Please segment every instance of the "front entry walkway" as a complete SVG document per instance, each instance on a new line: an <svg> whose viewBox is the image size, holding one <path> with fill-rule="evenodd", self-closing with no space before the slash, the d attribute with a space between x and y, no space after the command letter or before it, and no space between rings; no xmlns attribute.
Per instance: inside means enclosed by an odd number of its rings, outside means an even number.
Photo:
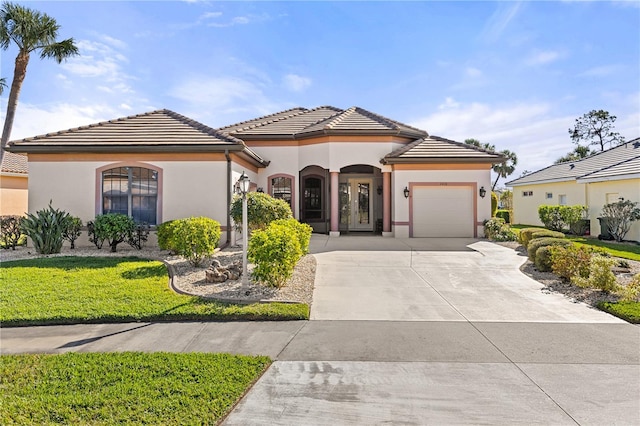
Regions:
<svg viewBox="0 0 640 426"><path fill-rule="evenodd" d="M622 323L619 319L583 304L569 303L563 295L545 294L539 290L544 286L518 271L527 258L510 249L489 242L470 239L402 239L371 237L343 237L336 238L314 235L310 247L317 260L317 271L311 316L312 320L447 321L568 322L597 322Z"/></svg>

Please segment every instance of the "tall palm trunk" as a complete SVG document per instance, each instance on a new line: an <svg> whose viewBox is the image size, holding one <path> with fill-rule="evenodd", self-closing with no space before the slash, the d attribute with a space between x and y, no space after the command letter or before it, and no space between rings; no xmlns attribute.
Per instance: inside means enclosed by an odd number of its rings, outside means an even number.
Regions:
<svg viewBox="0 0 640 426"><path fill-rule="evenodd" d="M4 149L9 141L14 120L20 91L24 80L26 76L27 67L29 60L29 53L27 52L20 51L16 58L15 62L14 75L8 100L7 108L3 130L2 137L0 141L0 165L4 156Z"/></svg>

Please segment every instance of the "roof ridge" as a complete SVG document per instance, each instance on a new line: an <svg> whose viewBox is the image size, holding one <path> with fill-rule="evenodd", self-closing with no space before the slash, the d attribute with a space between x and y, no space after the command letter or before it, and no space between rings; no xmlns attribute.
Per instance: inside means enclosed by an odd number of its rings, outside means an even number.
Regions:
<svg viewBox="0 0 640 426"><path fill-rule="evenodd" d="M599 173L607 170L621 165L634 160L640 159L640 152L637 156L631 157L622 161L607 166L590 172L586 174L582 175L576 177L576 179L581 179L593 174ZM620 146L623 144L619 145Z"/></svg>
<svg viewBox="0 0 640 426"><path fill-rule="evenodd" d="M489 150L475 145L469 144L465 142L460 142L437 136L434 135L429 137L438 140L456 144L463 146L463 147L486 153L492 154L501 155L500 153L494 150Z"/></svg>
<svg viewBox="0 0 640 426"><path fill-rule="evenodd" d="M329 120L327 124L322 128L327 129L331 129L341 122L347 117L353 113L355 107L351 107L346 110L341 110L338 114L333 116L326 119L324 120Z"/></svg>
<svg viewBox="0 0 640 426"><path fill-rule="evenodd" d="M423 142L427 139L427 137L423 137L418 139L399 148L384 156L387 157L398 156L408 151Z"/></svg>
<svg viewBox="0 0 640 426"><path fill-rule="evenodd" d="M235 132L254 128L262 126L276 122L296 116L309 111L307 108L301 107L294 107L282 111L248 120L218 128L218 129L226 134L229 133L224 129L236 128ZM296 113L289 114L285 116L270 120L266 120L273 116L293 111L299 111ZM241 127L244 124L259 121L259 122L252 125Z"/></svg>
<svg viewBox="0 0 640 426"><path fill-rule="evenodd" d="M429 136L429 134L426 130L418 128L396 120L387 117L356 106L357 107L353 107L360 112L381 123L382 124L391 124L395 130L400 130L400 127L404 127L409 128L418 132L423 133Z"/></svg>
<svg viewBox="0 0 640 426"><path fill-rule="evenodd" d="M243 141L228 134L222 132L218 130L206 125L200 122L168 109L164 109L155 112L160 112L165 114L190 126L196 130L200 131L211 136L217 137L221 137L228 140L232 142L239 143L244 145Z"/></svg>
<svg viewBox="0 0 640 426"><path fill-rule="evenodd" d="M339 108L327 105L325 106L320 106L307 111L308 112L313 112L322 109L328 109L333 110L337 113L329 117L319 119L316 121L310 124L302 129L296 134L304 133L305 130L309 128L317 125L323 122L323 121L332 120L334 119L334 117L338 116L344 112L345 111Z"/></svg>

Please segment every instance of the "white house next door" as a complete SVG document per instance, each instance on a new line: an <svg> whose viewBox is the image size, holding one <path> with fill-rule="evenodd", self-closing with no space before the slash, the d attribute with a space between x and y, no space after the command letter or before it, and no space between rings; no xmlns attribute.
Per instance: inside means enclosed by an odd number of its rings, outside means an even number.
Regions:
<svg viewBox="0 0 640 426"><path fill-rule="evenodd" d="M341 207L341 221L343 225L347 225L348 231L373 231L373 202L371 194L372 185L372 179L362 178L351 178L345 183L340 183Z"/></svg>

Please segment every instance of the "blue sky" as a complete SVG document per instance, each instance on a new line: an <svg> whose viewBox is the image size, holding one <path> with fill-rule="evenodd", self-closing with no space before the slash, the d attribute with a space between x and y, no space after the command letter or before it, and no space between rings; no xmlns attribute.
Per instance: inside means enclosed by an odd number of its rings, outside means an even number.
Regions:
<svg viewBox="0 0 640 426"><path fill-rule="evenodd" d="M12 140L167 107L213 127L224 125L298 106L310 108L327 104L346 109L354 105L424 129L433 134L460 141L472 137L516 152L520 160L514 176L544 167L573 148L567 132L576 118L593 109L604 109L617 116L616 129L629 140L640 136L640 1L587 2L575 1L551 2L287 2L139 1L99 2L88 1L19 2L53 16L61 26L60 37L74 37L82 55L61 65L32 56L20 98ZM1 52L0 74L10 80L13 72L14 49ZM1 100L3 120L7 90Z"/></svg>

